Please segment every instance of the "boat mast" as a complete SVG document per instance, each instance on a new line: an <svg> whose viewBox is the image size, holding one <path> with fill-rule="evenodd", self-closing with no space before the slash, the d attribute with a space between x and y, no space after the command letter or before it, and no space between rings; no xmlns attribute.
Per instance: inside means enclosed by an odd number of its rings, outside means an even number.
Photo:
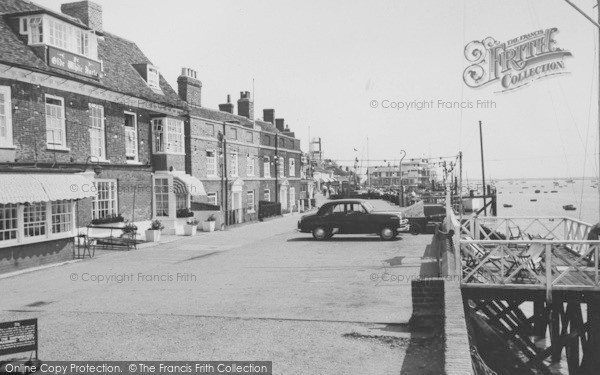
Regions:
<svg viewBox="0 0 600 375"><path fill-rule="evenodd" d="M600 41L600 23L598 22L588 15L569 0L564 0L599 29L598 31L599 43ZM598 133L599 151L600 149L600 68L598 74L599 83L598 90ZM598 207L599 219L600 221L600 184L599 182L598 187L599 203ZM600 22L600 0L598 0L596 5L598 13L598 19ZM598 176L600 179L600 151L599 156L598 171L599 175ZM600 47L598 50L598 61L600 65Z"/></svg>

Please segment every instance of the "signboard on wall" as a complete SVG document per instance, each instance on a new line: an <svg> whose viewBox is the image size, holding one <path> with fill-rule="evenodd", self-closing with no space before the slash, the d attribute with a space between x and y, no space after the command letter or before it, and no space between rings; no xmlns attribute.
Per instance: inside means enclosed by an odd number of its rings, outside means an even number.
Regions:
<svg viewBox="0 0 600 375"><path fill-rule="evenodd" d="M53 67L57 68L76 74L96 79L99 79L101 69L101 65L99 62L85 58L63 50L52 47L48 47L48 64Z"/></svg>
<svg viewBox="0 0 600 375"><path fill-rule="evenodd" d="M30 319L26 320L4 322L0 323L0 356L17 353L35 351L37 359L38 342L37 324L37 319Z"/></svg>

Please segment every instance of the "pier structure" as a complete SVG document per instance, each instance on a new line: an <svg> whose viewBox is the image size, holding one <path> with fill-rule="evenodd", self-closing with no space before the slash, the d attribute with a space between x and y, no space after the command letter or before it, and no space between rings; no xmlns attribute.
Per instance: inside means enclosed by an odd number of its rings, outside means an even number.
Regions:
<svg viewBox="0 0 600 375"><path fill-rule="evenodd" d="M460 285L467 319L477 319L506 344L506 350L514 357L505 359L515 364L515 373L548 374L565 373L561 368L568 367L568 374L596 374L600 366L600 276L599 272L600 242L591 224L566 217L509 217L473 216L461 219L450 213L448 218L455 230L454 236L449 245L450 253L448 259L455 264L447 266L460 271Z"/></svg>

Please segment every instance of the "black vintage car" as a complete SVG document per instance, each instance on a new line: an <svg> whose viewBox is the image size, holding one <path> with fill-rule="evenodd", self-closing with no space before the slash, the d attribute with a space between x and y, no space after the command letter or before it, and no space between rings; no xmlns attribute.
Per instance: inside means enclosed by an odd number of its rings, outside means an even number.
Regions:
<svg viewBox="0 0 600 375"><path fill-rule="evenodd" d="M331 238L335 234L378 234L382 240L391 240L396 237L399 231L408 231L409 228L408 221L401 212L397 212L375 211L374 207L367 200L355 199L343 199L338 201L328 202L322 205L316 214L304 215L298 223L298 231L306 233L312 233L315 240L323 240Z"/></svg>

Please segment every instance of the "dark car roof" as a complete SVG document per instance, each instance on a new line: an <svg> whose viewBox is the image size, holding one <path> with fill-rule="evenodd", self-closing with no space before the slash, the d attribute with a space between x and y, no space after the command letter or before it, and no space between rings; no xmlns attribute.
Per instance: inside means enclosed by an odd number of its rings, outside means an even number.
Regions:
<svg viewBox="0 0 600 375"><path fill-rule="evenodd" d="M368 200L362 199L341 199L337 200L324 203L323 206L328 205L340 203L363 203L367 201Z"/></svg>

